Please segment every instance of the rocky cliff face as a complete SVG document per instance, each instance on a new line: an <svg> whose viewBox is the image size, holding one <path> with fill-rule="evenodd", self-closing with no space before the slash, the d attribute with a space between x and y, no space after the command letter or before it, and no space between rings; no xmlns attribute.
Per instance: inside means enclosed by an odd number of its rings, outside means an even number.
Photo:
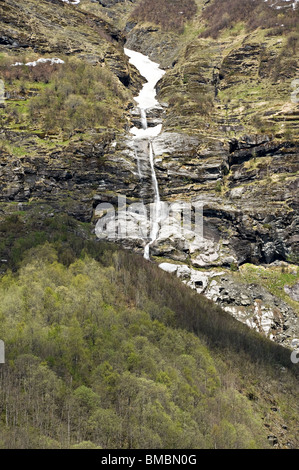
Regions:
<svg viewBox="0 0 299 470"><path fill-rule="evenodd" d="M284 37L279 37L256 30L249 34L245 31L215 40L184 37L179 42L175 33L162 31L159 27L129 23L127 35L127 46L147 54L164 65L167 71L158 86L160 102L164 104L163 131L153 142L157 174L161 196L164 201L184 201L203 204L204 224L204 242L191 243L180 234L178 223L172 233L161 228L159 236L152 248L157 260L172 260L172 264L162 263L164 267L180 276L191 286L216 301L232 314L252 327L278 341L288 344L291 338L298 335L297 315L299 307L279 292L269 292L260 280L250 285L243 282L242 274L232 276L231 271L249 263L269 267L274 271L288 269L294 274L293 282L298 281L298 270L285 262L296 263L298 252L298 140L298 105L291 100L292 84L298 69L298 51L291 52ZM132 172L127 191L134 198L143 198L151 194L151 179L146 164L146 150L139 150L139 158L143 163L143 180L140 186L135 153L129 148L127 155L132 166ZM122 152L123 143L118 142L115 153ZM134 240L134 248L138 247L138 241ZM108 189L113 191L114 181ZM144 244L139 240L140 250ZM122 243L132 246L127 240Z"/></svg>
<svg viewBox="0 0 299 470"><path fill-rule="evenodd" d="M172 31L163 31L159 25L137 23L130 15L135 2L82 2L76 7L59 2L37 2L30 0L30 9L10 0L1 5L1 50L9 54L20 55L26 50L36 54L57 53L77 57L90 63L108 67L135 96L143 81L123 54L123 45L147 54L165 67L166 73L158 85L158 94L161 107L152 109L148 117L150 125L163 123L162 133L153 140L156 173L162 200L168 202L179 201L203 205L203 240L193 240L179 230L180 220L174 215L172 233L161 227L158 238L151 248L154 259L166 269L179 276L192 287L217 302L233 315L272 339L287 345L299 334L297 318L298 302L290 294L298 282L299 217L298 212L298 103L291 99L292 83L298 73L298 50L295 44L291 49L285 35L273 35L269 30L256 29L249 31L242 27L226 31L218 38L198 37L203 22L201 15L206 2L198 1L198 13L181 36ZM127 125L121 129L93 130L83 137L78 133L62 145L56 135L44 139L52 145L40 145L43 138L5 125L1 134L11 143L11 149L20 146L24 149L22 156L6 149L1 155L1 202L22 203L24 208L30 202L45 200L81 220L97 222L96 206L103 202L116 204L119 194L126 195L128 203L139 202L150 204L154 199L147 144L140 142L137 154L128 132L131 125L140 125L139 115L130 99L123 107ZM141 237L126 237L120 242L127 247L142 252L146 241ZM247 275L254 266L262 266L260 274ZM111 24L111 20L124 28L122 33Z"/></svg>
<svg viewBox="0 0 299 470"><path fill-rule="evenodd" d="M0 140L1 153L0 184L0 200L26 203L47 200L63 208L64 201L68 200L69 210L75 217L90 222L92 215L92 196L102 178L102 162L107 145L114 137L116 129L108 129L104 127L95 129L85 128L67 135L33 126L23 118L21 123L13 118L14 110L21 109L21 113L26 112L32 97L38 96L41 89L37 75L30 83L27 76L23 79L16 74L17 80L6 78L14 63L23 63L53 56L65 59L73 58L87 64L106 69L117 77L121 87L130 89L136 93L142 82L141 78L130 64L123 50L125 39L124 34L110 23L104 16L95 15L58 0L40 2L32 0L25 4L9 0L0 4L0 51L3 62L1 70L5 87L5 104L0 105L1 117ZM124 117L122 124L128 121L126 110L133 106L132 102L126 100L121 104ZM41 87L44 88L48 82L47 77Z"/></svg>

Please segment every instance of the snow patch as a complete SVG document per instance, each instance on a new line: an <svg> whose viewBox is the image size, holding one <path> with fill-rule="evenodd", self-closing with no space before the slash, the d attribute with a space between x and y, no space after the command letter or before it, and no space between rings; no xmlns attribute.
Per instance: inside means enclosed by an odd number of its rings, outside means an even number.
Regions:
<svg viewBox="0 0 299 470"><path fill-rule="evenodd" d="M34 67L38 65L39 64L50 62L51 65L56 64L62 64L66 63L61 59L57 58L41 58L35 61L25 63L25 64L21 62L15 62L17 63L10 65L13 66L24 66L22 65Z"/></svg>
<svg viewBox="0 0 299 470"><path fill-rule="evenodd" d="M124 51L129 58L129 62L137 68L140 73L147 81L142 88L138 96L133 98L138 105L141 115L146 120L146 115L145 111L155 107L160 106L156 98L156 85L165 73L165 70L160 69L159 64L152 61L146 56L138 52L130 50L125 48ZM162 128L162 124L152 127L144 126L140 129L133 127L130 131L136 138L152 138L158 136L161 132Z"/></svg>
<svg viewBox="0 0 299 470"><path fill-rule="evenodd" d="M277 0L273 2L275 3L270 4L270 6L277 10L282 9L287 7L292 6L293 10L295 10L296 6L299 1L299 0L295 0L295 1L291 0L281 0L280 3L282 1L286 4L284 5L277 5L278 1L279 0ZM266 4L267 2L268 4L268 0L264 0ZM283 26L282 24L281 26Z"/></svg>
<svg viewBox="0 0 299 470"><path fill-rule="evenodd" d="M71 0L73 1L67 0L62 0L62 2L69 4L75 5L79 4L81 0Z"/></svg>

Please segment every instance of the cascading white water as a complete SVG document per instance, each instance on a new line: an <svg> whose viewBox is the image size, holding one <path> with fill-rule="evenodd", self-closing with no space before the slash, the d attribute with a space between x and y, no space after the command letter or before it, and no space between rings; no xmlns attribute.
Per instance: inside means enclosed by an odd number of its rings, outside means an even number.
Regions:
<svg viewBox="0 0 299 470"><path fill-rule="evenodd" d="M150 260L150 247L158 237L160 224L161 212L161 202L158 183L154 166L154 156L153 145L151 141L149 141L149 154L151 170L152 178L154 189L154 203L152 213L152 223L150 235L150 242L145 246L144 255L145 259Z"/></svg>
<svg viewBox="0 0 299 470"><path fill-rule="evenodd" d="M140 161L137 150L135 147L134 152L135 152L135 156L137 163L137 168L139 179L141 180L143 179L142 174L141 168Z"/></svg>
<svg viewBox="0 0 299 470"><path fill-rule="evenodd" d="M142 108L140 109L141 123L142 127L145 131L148 128L146 112L146 110Z"/></svg>
<svg viewBox="0 0 299 470"><path fill-rule="evenodd" d="M159 64L153 62L146 56L137 52L125 49L125 53L130 58L130 62L137 68L142 76L147 80L140 93L135 99L139 106L142 129L134 127L130 130L135 139L139 139L148 138L149 159L152 181L154 192L154 202L151 217L150 242L145 246L144 253L144 257L149 260L150 258L150 247L157 239L159 233L159 229L161 214L161 203L158 182L155 170L154 161L154 152L152 139L160 133L162 128L162 124L152 127L148 127L147 116L147 110L160 104L156 99L156 84L161 79L165 72L159 68ZM140 164L138 160L137 150L136 152L138 171L140 178Z"/></svg>

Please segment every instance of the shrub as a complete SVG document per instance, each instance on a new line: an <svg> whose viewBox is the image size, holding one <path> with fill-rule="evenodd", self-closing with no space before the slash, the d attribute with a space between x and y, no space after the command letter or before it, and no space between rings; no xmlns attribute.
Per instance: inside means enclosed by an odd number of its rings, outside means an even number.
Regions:
<svg viewBox="0 0 299 470"><path fill-rule="evenodd" d="M18 80L34 82L41 82L46 84L50 82L51 78L57 71L62 65L56 64L51 65L49 62L43 63L38 63L35 67L25 66L12 66L14 62L19 62L20 59L13 60L10 58L2 58L0 61L0 75L3 80L10 84L15 80Z"/></svg>
<svg viewBox="0 0 299 470"><path fill-rule="evenodd" d="M147 21L161 26L165 31L173 30L181 33L184 29L184 23L195 15L197 8L196 4L194 0L142 0L133 11L132 16L135 19L139 21Z"/></svg>
<svg viewBox="0 0 299 470"><path fill-rule="evenodd" d="M294 55L295 55L298 49L299 45L299 34L297 33L292 33L288 36L287 43L287 50L288 50Z"/></svg>
<svg viewBox="0 0 299 470"><path fill-rule="evenodd" d="M81 129L113 125L116 119L120 119L122 104L127 98L126 91L117 79L106 69L99 66L95 67L78 61L67 62L52 78L50 86L43 89L39 95L30 100L29 105L29 116L32 124L39 125L42 123L42 127L47 131L60 129L64 131L72 131L75 129Z"/></svg>
<svg viewBox="0 0 299 470"><path fill-rule="evenodd" d="M228 28L232 28L237 22L244 22L249 30L253 30L260 27L264 29L273 28L272 34L277 34L277 27L279 30L278 34L283 34L289 31L298 29L299 19L299 9L297 5L294 11L288 8L284 9L278 9L271 7L271 3L267 3L262 0L257 0L254 2L246 0L213 0L215 1L207 6L203 13L203 17L207 24L205 31L200 35L203 37L210 37L217 38L222 30Z"/></svg>

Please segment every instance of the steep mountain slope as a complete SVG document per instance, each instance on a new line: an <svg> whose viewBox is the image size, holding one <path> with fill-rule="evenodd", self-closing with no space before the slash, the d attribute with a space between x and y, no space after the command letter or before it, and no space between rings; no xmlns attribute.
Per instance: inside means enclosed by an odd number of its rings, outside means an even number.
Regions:
<svg viewBox="0 0 299 470"><path fill-rule="evenodd" d="M289 270L291 284L298 283L297 267L280 264L286 262L298 264L298 103L295 96L296 79L298 71L298 8L283 2L207 2L197 2L197 13L190 16L183 32L173 26L180 12L181 2L170 2L175 10L165 13L168 3L154 4L145 0L133 6L127 22L127 46L147 54L166 68L166 73L158 85L159 99L164 106L163 132L153 143L156 159L156 169L161 197L165 201L201 202L204 206L204 232L206 242L200 246L187 247L184 239L162 234L153 247L155 255L204 271L201 276L187 269L181 270L193 287L192 276L201 284L198 290L213 298L235 315L280 341L289 341L298 335L296 315L298 307L282 288L272 289L268 297L264 291L252 295L252 286L244 287L244 274L250 271L246 264L278 264L259 273L258 282L268 287L273 273L279 278L279 270ZM138 183L137 168L126 186L126 195L135 198L153 198L150 175ZM110 192L119 187L108 166L104 184ZM120 158L127 144L119 139L111 159ZM244 265L245 269L232 279L230 271ZM136 165L134 151L129 158L131 165ZM219 283L219 269L226 274ZM100 192L98 201L108 199ZM143 161L146 157L141 148L140 157ZM267 297L261 305L255 301ZM230 288L233 282L237 290Z"/></svg>
<svg viewBox="0 0 299 470"><path fill-rule="evenodd" d="M0 111L1 127L0 142L2 154L1 169L1 190L0 197L2 201L27 201L49 200L62 210L66 201L69 210L79 218L90 221L92 210L92 194L101 176L101 160L105 147L114 134L127 126L127 108L132 106L132 95L127 86L135 90L140 83L140 79L130 65L123 51L124 35L102 17L81 11L75 6L58 1L32 1L26 2L5 1L0 3L0 68L5 87L5 102ZM30 63L40 59L45 59L58 58L66 63L54 64L40 62L35 66L11 65Z"/></svg>
<svg viewBox="0 0 299 470"><path fill-rule="evenodd" d="M172 11L167 3L127 2L90 3L86 0L74 5L61 2L30 2L30 6L10 0L1 4L2 44L1 73L5 82L6 98L1 114L2 132L1 200L22 203L27 210L30 203L45 201L52 204L54 211L65 211L86 223L94 217L94 208L101 202L116 202L119 194L125 194L130 202L154 200L149 167L140 182L135 153L127 136L131 121L138 124L140 116L129 112L142 81L123 53L123 45L145 52L166 67L166 74L158 85L159 99L163 106L163 131L153 144L156 160L156 172L163 201L200 202L204 207L204 243L186 247L186 240L162 232L153 246L153 254L168 261L190 264L193 270L183 270L189 284L216 301L237 317L277 340L288 344L298 335L297 304L289 294L298 284L298 271L294 266L298 261L298 146L296 137L298 108L292 86L298 63L298 43L296 33L298 10L277 9L262 2L244 19L245 2L222 1L221 13L230 11L225 22L219 20L217 0L209 4L199 1L195 12L193 0L190 4L190 15L182 15L179 29L176 22L182 7L181 2L172 2ZM264 286L262 290L244 286L253 269L245 263L265 264L287 262L294 264L264 270L254 277ZM39 63L36 67L11 65L54 57L66 64ZM132 249L143 250L144 240L125 241ZM153 110L152 121L161 120L161 109ZM138 158L148 161L147 150L141 147ZM123 34L110 24L111 19L124 28ZM288 275L288 291L284 290L284 269ZM264 14L272 13L266 23ZM243 268L232 275L239 265Z"/></svg>
<svg viewBox="0 0 299 470"><path fill-rule="evenodd" d="M298 225L298 105L296 91L298 72L298 4L280 1L191 0L177 1L82 0L76 5L58 0L0 1L0 75L5 87L4 103L0 105L0 208L1 334L7 343L10 368L0 378L10 385L9 393L2 387L3 447L96 447L182 447L183 432L187 431L189 447L264 447L270 443L280 447L298 447L297 366L290 363L290 351L261 337L265 336L287 347L299 335L298 308ZM167 71L158 85L159 106L147 111L148 125L162 124L162 132L151 141L156 179L162 201L203 204L203 240L191 240L179 231L182 215L174 216L174 232L166 232L161 223L157 239L151 246L151 257L166 273L138 255L129 255L90 240L90 231L106 213L96 209L99 203L117 204L119 195L127 196L127 204L145 202L147 209L155 196L147 141L134 143L129 128L142 126L142 119L133 99L145 81L124 55L124 46L149 55ZM119 243L142 255L148 239L128 236ZM48 240L52 245L27 253L32 246L42 245ZM34 279L34 295L30 288L30 274ZM145 388L153 392L145 403ZM260 333L252 332L232 315ZM40 414L34 412L36 403L41 403ZM24 403L24 415L15 403ZM33 389L41 377L41 389ZM87 252L93 259L82 260ZM37 375L30 375L33 364ZM118 298L115 285L122 291ZM114 427L105 427L108 420Z"/></svg>
<svg viewBox="0 0 299 470"><path fill-rule="evenodd" d="M1 448L134 448L156 449L247 448L298 448L298 367L290 362L290 352L257 334L231 317L205 298L191 291L179 281L137 255L87 238L88 228L68 217L31 216L8 217L0 223L0 233L10 232L10 262L16 273L9 272L0 279L0 336L6 343L6 363L0 371Z"/></svg>

